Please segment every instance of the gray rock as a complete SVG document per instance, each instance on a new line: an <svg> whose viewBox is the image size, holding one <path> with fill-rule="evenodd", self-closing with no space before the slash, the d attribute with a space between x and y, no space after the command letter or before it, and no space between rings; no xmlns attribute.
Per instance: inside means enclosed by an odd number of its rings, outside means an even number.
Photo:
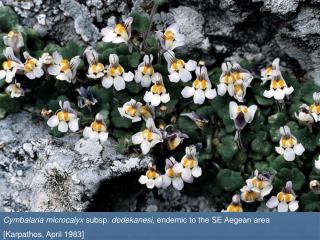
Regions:
<svg viewBox="0 0 320 240"><path fill-rule="evenodd" d="M276 41L284 52L294 59L298 61L300 65L307 73L307 77L315 80L318 85L320 85L320 8L314 8L306 7L301 9L296 19L294 19L290 22L292 27L290 28L282 28L276 36Z"/></svg>
<svg viewBox="0 0 320 240"><path fill-rule="evenodd" d="M299 0L253 0L253 2L262 2L264 3L264 7L266 10L271 12L271 13L284 16L290 13L295 13L296 11L299 6Z"/></svg>
<svg viewBox="0 0 320 240"><path fill-rule="evenodd" d="M98 29L92 22L90 17L90 13L87 8L83 5L74 0L61 0L61 2L60 7L63 12L64 10L64 14L73 18L74 20L74 25L76 33L80 35L85 42L95 43L100 37L100 33Z"/></svg>
<svg viewBox="0 0 320 240"><path fill-rule="evenodd" d="M181 33L186 36L186 48L183 50L187 52L195 49L202 49L206 51L211 47L208 41L204 45L203 43L205 40L203 28L204 20L203 16L197 11L190 7L180 6L180 7L172 9L171 10L174 20L179 26Z"/></svg>
<svg viewBox="0 0 320 240"><path fill-rule="evenodd" d="M0 155L0 191L0 210L7 211L82 211L86 209L93 195L97 190L101 182L116 177L121 176L129 172L145 169L151 160L151 157L126 156L119 154L115 151L115 142L111 139L106 143L101 146L95 143L81 139L79 134L69 134L62 138L58 139L52 138L48 133L48 129L45 125L33 120L29 114L24 112L17 114L8 116L7 118L0 120L0 142L4 143ZM33 160L30 154L31 150L34 155Z"/></svg>

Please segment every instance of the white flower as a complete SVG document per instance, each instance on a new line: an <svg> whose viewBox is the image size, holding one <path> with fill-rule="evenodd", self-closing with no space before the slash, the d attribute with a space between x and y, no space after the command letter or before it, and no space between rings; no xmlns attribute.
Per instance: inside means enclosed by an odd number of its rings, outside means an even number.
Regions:
<svg viewBox="0 0 320 240"><path fill-rule="evenodd" d="M87 139L89 139L93 141L98 141L103 142L107 141L108 137L108 134L105 122L104 122L102 114L98 113L95 118L95 121L91 123L90 127L85 127L85 128L83 132L83 137Z"/></svg>
<svg viewBox="0 0 320 240"><path fill-rule="evenodd" d="M176 129L172 129L172 125L168 125L164 130L163 128L163 138L167 143L169 150L174 150L182 143L184 139L189 138L189 136L188 135L181 132L180 130Z"/></svg>
<svg viewBox="0 0 320 240"><path fill-rule="evenodd" d="M296 211L299 207L299 203L296 199L296 196L292 188L292 182L288 181L286 184L285 188L275 196L273 196L267 201L266 206L271 209L277 208L278 213L279 212L286 212L290 211L292 212Z"/></svg>
<svg viewBox="0 0 320 240"><path fill-rule="evenodd" d="M152 189L156 186L157 188L161 188L162 186L162 177L157 171L155 166L149 165L149 168L145 175L141 175L139 179L139 183L142 184L146 184L146 185L148 189Z"/></svg>
<svg viewBox="0 0 320 240"><path fill-rule="evenodd" d="M202 175L202 171L201 167L198 166L198 161L196 157L197 151L196 153L196 149L194 145L192 145L188 147L187 146L185 151L186 153L182 159L180 163L175 166L175 171L177 172L181 172L181 176L184 181L188 183L192 183L194 178L198 178Z"/></svg>
<svg viewBox="0 0 320 240"><path fill-rule="evenodd" d="M10 95L11 98L19 98L20 96L24 96L24 91L21 87L21 84L19 83L13 83L9 85L8 85L5 90L6 93Z"/></svg>
<svg viewBox="0 0 320 240"><path fill-rule="evenodd" d="M251 185L245 185L240 189L241 193L241 200L245 202L250 203L257 201L261 201L261 199L260 192L257 192L253 190L253 186Z"/></svg>
<svg viewBox="0 0 320 240"><path fill-rule="evenodd" d="M246 90L250 85L253 78L252 74L247 70L243 69L238 63L233 63L233 65L232 66L230 62L227 62L222 64L222 73L220 77L220 82L217 87L218 91L218 94L221 96L225 95L227 91L231 97L233 97L240 102L243 102L246 94Z"/></svg>
<svg viewBox="0 0 320 240"><path fill-rule="evenodd" d="M232 200L231 204L229 204L226 210L222 210L222 212L243 212L243 207L242 209L240 197L239 195L235 195L232 198Z"/></svg>
<svg viewBox="0 0 320 240"><path fill-rule="evenodd" d="M94 79L102 78L104 75L104 65L100 62L99 61L98 53L91 47L87 47L84 52L84 56L85 56L87 61L89 65L87 77Z"/></svg>
<svg viewBox="0 0 320 240"><path fill-rule="evenodd" d="M186 63L181 59L177 59L175 56L174 52L170 50L167 50L164 54L164 56L168 64L169 78L170 82L179 82L180 80L183 82L187 82L191 80L192 78L191 71L195 71L197 65L196 61L192 60L190 60Z"/></svg>
<svg viewBox="0 0 320 240"><path fill-rule="evenodd" d="M59 104L61 108L62 109L59 109L57 113L48 119L47 123L49 127L53 128L58 126L58 131L63 132L67 132L69 128L72 132L75 132L79 130L77 114L71 107L69 101L64 101L62 105L62 101L60 101Z"/></svg>
<svg viewBox="0 0 320 240"><path fill-rule="evenodd" d="M104 76L102 80L102 86L106 88L109 88L114 85L114 88L118 91L125 89L125 82L129 82L133 80L134 76L132 72L130 72L130 71L126 73L123 68L119 63L119 59L117 55L115 54L110 54L109 59L109 65L107 69L107 75Z"/></svg>
<svg viewBox="0 0 320 240"><path fill-rule="evenodd" d="M237 130L241 130L245 127L247 123L251 123L253 121L255 113L257 109L257 106L255 105L248 107L244 105L239 105L235 102L231 101L229 104L229 109L230 117L233 121L234 119L235 126Z"/></svg>
<svg viewBox="0 0 320 240"><path fill-rule="evenodd" d="M41 78L39 77L43 76L44 72L42 68L42 62L38 60L31 56L28 52L24 52L23 55L26 60L24 64L24 72L26 76L30 79Z"/></svg>
<svg viewBox="0 0 320 240"><path fill-rule="evenodd" d="M156 36L158 39L160 43L162 48L168 50L168 49L172 50L178 47L184 46L185 44L185 37L183 34L179 33L179 28L178 24L174 23L167 28L165 29L164 33L163 33L159 31L156 32Z"/></svg>
<svg viewBox="0 0 320 240"><path fill-rule="evenodd" d="M196 74L197 78L193 82L192 87L187 86L183 89L181 93L184 98L189 98L193 96L193 100L195 104L203 104L205 100L205 98L211 99L215 98L217 94L215 89L212 89L211 81L210 80L208 76L207 69L203 64L204 63L200 63L201 65L196 68Z"/></svg>
<svg viewBox="0 0 320 240"><path fill-rule="evenodd" d="M283 156L286 161L291 161L295 160L295 155L301 156L305 150L305 149L301 143L298 143L296 138L292 135L289 127L287 126L283 126L285 127L280 127L280 133L281 137L280 141L280 145L279 147L275 147L276 152Z"/></svg>
<svg viewBox="0 0 320 240"><path fill-rule="evenodd" d="M320 121L320 92L316 93L317 92L313 93L314 104L313 102L313 104L309 106L309 110L311 114L314 119L315 123L316 122Z"/></svg>
<svg viewBox="0 0 320 240"><path fill-rule="evenodd" d="M46 52L42 54L39 60L42 65L51 65L53 62L53 57L48 53Z"/></svg>
<svg viewBox="0 0 320 240"><path fill-rule="evenodd" d="M5 78L5 82L10 83L11 83L17 71L23 69L23 65L21 61L15 56L12 48L11 47L7 47L4 51L3 53L7 60L5 60L2 64L2 70L0 70L0 79L1 79Z"/></svg>
<svg viewBox="0 0 320 240"><path fill-rule="evenodd" d="M245 184L248 184L241 189L242 194L241 195L241 199L246 202L262 201L265 196L269 195L273 188L272 183L272 175L268 172L260 174L259 174L258 170L255 170L254 175L254 177L247 179Z"/></svg>
<svg viewBox="0 0 320 240"><path fill-rule="evenodd" d="M131 26L133 19L132 17L128 17L124 22L125 23L119 23L112 27L107 26L101 30L101 33L103 37L102 41L104 42L121 43L128 43L129 39L130 41L131 33Z"/></svg>
<svg viewBox="0 0 320 240"><path fill-rule="evenodd" d="M272 98L272 97L276 100L280 101L284 99L285 96L289 96L294 90L293 86L288 87L286 82L284 80L279 67L279 59L276 59L273 63L271 74L267 79L271 79L270 88L270 90L265 90L263 94L266 98ZM263 84L267 81L263 80Z"/></svg>
<svg viewBox="0 0 320 240"><path fill-rule="evenodd" d="M312 124L315 120L313 116L310 111L310 107L308 105L304 104L302 104L299 108L299 114L295 113L295 117L301 122L305 124ZM318 117L316 114L316 118L318 119Z"/></svg>
<svg viewBox="0 0 320 240"><path fill-rule="evenodd" d="M318 160L315 160L314 165L317 170L320 170L320 158L319 156Z"/></svg>
<svg viewBox="0 0 320 240"><path fill-rule="evenodd" d="M22 34L20 32L10 31L8 34L3 37L4 44L7 46L12 48L14 52L18 53L20 50L20 48L24 46L24 42Z"/></svg>
<svg viewBox="0 0 320 240"><path fill-rule="evenodd" d="M155 118L155 107L149 104L150 103L145 103L147 104L140 106L139 111L142 118L146 121L150 118L153 119Z"/></svg>
<svg viewBox="0 0 320 240"><path fill-rule="evenodd" d="M59 80L66 81L70 83L75 81L75 80L77 69L80 63L80 58L79 56L73 57L70 61L66 59L63 58L58 52L54 52L52 55L53 59L53 64L49 66L47 70L49 74L55 76Z"/></svg>
<svg viewBox="0 0 320 240"><path fill-rule="evenodd" d="M90 110L92 105L93 107L98 101L99 100L95 99L90 89L90 87L85 88L81 86L78 90L77 88L76 90L79 94L78 101L78 106L81 108L88 107Z"/></svg>
<svg viewBox="0 0 320 240"><path fill-rule="evenodd" d="M152 106L156 106L160 105L161 101L162 103L166 103L170 101L170 97L169 93L167 93L166 89L163 83L162 75L159 73L155 73L152 77L152 82L154 83L151 88L150 91L147 91L144 96L144 101L151 104Z"/></svg>
<svg viewBox="0 0 320 240"><path fill-rule="evenodd" d="M145 155L149 152L151 148L155 146L157 144L163 141L162 138L161 133L155 126L154 122L152 118L149 118L146 122L146 129L141 132L139 132L135 134L132 136L132 140L133 144L140 144L141 146L142 153Z"/></svg>
<svg viewBox="0 0 320 240"><path fill-rule="evenodd" d="M272 62L272 65L266 68L263 68L261 71L261 76L262 84L263 84L272 79L272 76L273 72L281 71L280 70L279 64L280 60L281 59L277 58Z"/></svg>
<svg viewBox="0 0 320 240"><path fill-rule="evenodd" d="M141 117L140 108L142 107L142 103L138 102L137 102L133 99L129 100L131 101L125 103L122 108L118 108L118 110L121 116L124 117L128 118L132 120L132 122L136 122L141 121Z"/></svg>
<svg viewBox="0 0 320 240"><path fill-rule="evenodd" d="M171 157L168 159L166 159L166 164L165 168L166 172L162 177L162 188L166 189L167 188L172 184L173 188L174 188L179 191L183 189L184 185L184 183L181 177L182 172L182 168L177 166L178 163L176 162L175 158Z"/></svg>
<svg viewBox="0 0 320 240"><path fill-rule="evenodd" d="M150 55L145 55L143 59L143 62L138 65L138 70L135 71L135 80L137 83L141 83L141 86L144 87L150 87L153 75L154 75L154 69L152 65L153 57L150 53Z"/></svg>

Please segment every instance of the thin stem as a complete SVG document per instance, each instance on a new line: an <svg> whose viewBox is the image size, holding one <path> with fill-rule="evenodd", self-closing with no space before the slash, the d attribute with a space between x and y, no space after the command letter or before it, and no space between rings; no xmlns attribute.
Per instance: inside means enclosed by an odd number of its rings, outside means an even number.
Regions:
<svg viewBox="0 0 320 240"><path fill-rule="evenodd" d="M241 139L241 130L237 130L236 135L236 142L238 147L242 152L246 152L246 149L245 149Z"/></svg>
<svg viewBox="0 0 320 240"><path fill-rule="evenodd" d="M155 14L157 10L158 5L156 4L154 4L150 14L149 22L150 21L148 29L145 34L143 40L141 47L143 49L145 49L146 40L148 37L152 27L153 23L152 21Z"/></svg>

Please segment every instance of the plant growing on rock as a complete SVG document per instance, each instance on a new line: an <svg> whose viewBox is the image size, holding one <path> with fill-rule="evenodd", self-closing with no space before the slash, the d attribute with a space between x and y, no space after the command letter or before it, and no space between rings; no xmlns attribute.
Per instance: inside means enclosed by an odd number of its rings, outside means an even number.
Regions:
<svg viewBox="0 0 320 240"><path fill-rule="evenodd" d="M102 30L103 39L97 45L84 48L73 42L62 47L41 37L34 30L19 26L15 17L0 26L3 41L0 46L2 67L0 71L0 108L2 115L32 108L53 128L50 132L54 137L60 137L69 130L103 146L110 136L118 141L117 150L123 153L133 152L152 155L154 161L138 181L149 189L158 188L182 190L189 194L198 191L215 200L219 207L229 212L254 211L261 205L266 206L267 195L278 197L267 204L271 209L313 211L319 210L320 200L315 184L320 180L319 160L315 156L319 156L320 132L317 123L319 96L314 92L319 92L320 87L311 82L302 83L287 73L280 73L280 62L277 58L271 66L263 70L261 80L253 73L260 68L259 63L252 63L250 69L244 69L246 63L226 62L221 67L206 65L201 59L187 60L194 56L178 52L185 42L177 24L169 25L164 32L154 32L152 20L154 11L149 14L136 12L114 26L108 26ZM1 7L0 17L13 13L8 7ZM153 10L162 2L155 0ZM270 80L270 86L260 85ZM307 125L313 124L312 133ZM232 197L232 204L226 205ZM276 100L276 106L271 98Z"/></svg>

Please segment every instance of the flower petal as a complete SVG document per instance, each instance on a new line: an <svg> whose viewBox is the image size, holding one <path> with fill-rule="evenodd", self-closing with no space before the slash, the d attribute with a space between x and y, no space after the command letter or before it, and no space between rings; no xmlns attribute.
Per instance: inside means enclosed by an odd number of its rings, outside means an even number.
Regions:
<svg viewBox="0 0 320 240"><path fill-rule="evenodd" d="M129 82L133 81L134 77L134 74L130 71L126 73L123 73L123 77L124 81Z"/></svg>
<svg viewBox="0 0 320 240"><path fill-rule="evenodd" d="M272 209L278 206L279 205L279 201L278 201L277 197L273 196L266 202L266 206L271 209Z"/></svg>
<svg viewBox="0 0 320 240"><path fill-rule="evenodd" d="M139 179L139 183L142 184L146 184L148 180L148 179L146 175L141 175Z"/></svg>
<svg viewBox="0 0 320 240"><path fill-rule="evenodd" d="M190 72L191 71L195 71L197 64L197 62L193 60L189 60L185 65L185 69L189 71Z"/></svg>
<svg viewBox="0 0 320 240"><path fill-rule="evenodd" d="M225 83L221 83L217 85L217 89L218 95L223 96L224 96L227 90L227 87Z"/></svg>
<svg viewBox="0 0 320 240"><path fill-rule="evenodd" d="M125 89L125 83L124 78L120 76L116 76L114 79L114 87L117 91L121 91L121 90Z"/></svg>
<svg viewBox="0 0 320 240"><path fill-rule="evenodd" d="M184 98L188 98L192 97L195 93L195 91L193 87L186 86L186 88L185 86L181 93Z"/></svg>
<svg viewBox="0 0 320 240"><path fill-rule="evenodd" d="M78 119L79 118L76 118L74 119L68 122L70 123L68 124L71 131L74 132L78 131L79 130Z"/></svg>
<svg viewBox="0 0 320 240"><path fill-rule="evenodd" d="M202 169L198 166L197 166L193 168L192 171L192 175L196 178L200 177L202 174Z"/></svg>
<svg viewBox="0 0 320 240"><path fill-rule="evenodd" d="M47 70L49 74L55 76L59 74L60 72L60 66L58 65L52 65L48 67Z"/></svg>
<svg viewBox="0 0 320 240"><path fill-rule="evenodd" d="M145 154L149 153L151 146L149 141L144 140L143 142L142 140L141 147L141 148L143 155L147 155Z"/></svg>
<svg viewBox="0 0 320 240"><path fill-rule="evenodd" d="M57 116L58 115L53 115L55 116L52 116L48 119L47 124L49 127L53 128L57 126L58 126L59 122L59 120Z"/></svg>
<svg viewBox="0 0 320 240"><path fill-rule="evenodd" d="M63 132L64 132L64 133L68 131L68 124L66 122L62 121L60 121L58 125L58 131Z"/></svg>
<svg viewBox="0 0 320 240"><path fill-rule="evenodd" d="M169 80L172 82L176 83L179 82L180 78L180 76L178 72L172 72L169 76Z"/></svg>
<svg viewBox="0 0 320 240"><path fill-rule="evenodd" d="M175 189L180 191L181 190L183 189L184 185L184 184L183 180L179 177L176 177L172 179L172 185Z"/></svg>
<svg viewBox="0 0 320 240"><path fill-rule="evenodd" d="M182 82L187 82L191 80L192 78L192 76L190 72L184 68L181 68L179 71L179 75L181 79Z"/></svg>
<svg viewBox="0 0 320 240"><path fill-rule="evenodd" d="M291 148L287 148L284 150L284 154L283 155L285 160L287 161L291 161L295 160L295 153L293 149Z"/></svg>
<svg viewBox="0 0 320 240"><path fill-rule="evenodd" d="M103 142L107 141L108 137L108 132L100 132L99 134L99 138L101 142Z"/></svg>
<svg viewBox="0 0 320 240"><path fill-rule="evenodd" d="M133 144L141 144L143 141L143 136L142 132L139 132L137 133L132 136L132 140Z"/></svg>
<svg viewBox="0 0 320 240"><path fill-rule="evenodd" d="M287 203L283 201L279 203L278 208L278 212L288 212L288 207L289 207Z"/></svg>
<svg viewBox="0 0 320 240"><path fill-rule="evenodd" d="M172 179L166 174L162 176L162 188L166 189L167 188L171 185Z"/></svg>
<svg viewBox="0 0 320 240"><path fill-rule="evenodd" d="M106 88L109 88L113 85L114 81L113 77L109 76L105 77L102 79L102 86Z"/></svg>
<svg viewBox="0 0 320 240"><path fill-rule="evenodd" d="M206 88L205 93L206 98L211 99L215 98L217 95L217 93L215 89L207 89Z"/></svg>
<svg viewBox="0 0 320 240"><path fill-rule="evenodd" d="M295 145L293 149L296 155L301 156L305 150L304 146L300 143L299 143Z"/></svg>
<svg viewBox="0 0 320 240"><path fill-rule="evenodd" d="M201 89L197 89L194 94L194 95L193 99L195 104L203 104L205 100L205 95L203 90Z"/></svg>
<svg viewBox="0 0 320 240"><path fill-rule="evenodd" d="M299 207L299 202L295 200L294 200L290 202L289 205L289 210L292 212L296 211Z"/></svg>

